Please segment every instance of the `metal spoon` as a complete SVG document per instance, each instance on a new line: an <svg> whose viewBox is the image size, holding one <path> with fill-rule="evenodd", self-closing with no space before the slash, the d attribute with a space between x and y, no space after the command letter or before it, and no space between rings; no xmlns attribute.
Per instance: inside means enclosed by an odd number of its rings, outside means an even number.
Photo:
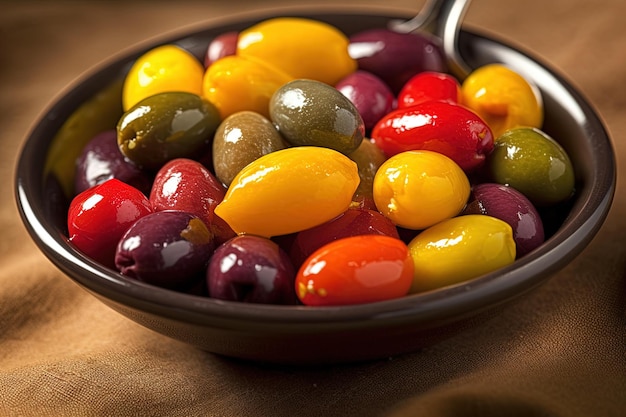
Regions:
<svg viewBox="0 0 626 417"><path fill-rule="evenodd" d="M442 47L450 72L460 80L463 81L472 70L459 53L458 44L458 39L463 19L471 1L469 0L427 0L424 6L414 18L406 21L394 21L390 22L389 29L403 33L409 33L417 31L423 31L428 32L438 37L442 40Z"/></svg>

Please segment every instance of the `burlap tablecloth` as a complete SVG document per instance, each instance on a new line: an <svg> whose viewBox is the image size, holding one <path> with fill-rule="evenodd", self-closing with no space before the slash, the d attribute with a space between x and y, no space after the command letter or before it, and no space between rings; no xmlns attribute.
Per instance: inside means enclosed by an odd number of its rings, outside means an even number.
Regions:
<svg viewBox="0 0 626 417"><path fill-rule="evenodd" d="M144 328L109 309L60 273L36 248L19 220L12 189L15 163L21 144L32 124L59 92L80 74L121 49L167 31L244 11L290 4L288 0L232 1L123 2L35 1L0 2L0 196L0 369L0 416L426 416L626 416L626 240L624 178L620 172L615 202L605 225L582 255L533 293L508 306L493 319L434 346L412 354L362 364L305 369L257 365L218 357L172 340ZM563 72L594 103L612 134L619 164L626 160L626 3L621 0L473 0L466 24L522 46ZM380 6L417 11L423 2L415 0L358 1L342 0L346 5ZM331 5L343 2L329 0L310 4Z"/></svg>

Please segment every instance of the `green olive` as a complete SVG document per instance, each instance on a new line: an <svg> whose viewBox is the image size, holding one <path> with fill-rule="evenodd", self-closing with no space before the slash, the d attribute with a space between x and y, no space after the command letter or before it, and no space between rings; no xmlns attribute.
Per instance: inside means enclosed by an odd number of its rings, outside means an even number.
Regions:
<svg viewBox="0 0 626 417"><path fill-rule="evenodd" d="M357 149L348 155L350 159L357 163L358 171L360 179L359 185L355 193L354 200L356 201L365 198L373 198L373 184L375 175L381 165L385 162L386 158L381 149L368 139L365 138Z"/></svg>
<svg viewBox="0 0 626 417"><path fill-rule="evenodd" d="M217 177L224 185L228 186L241 169L253 161L264 155L286 147L282 138L274 126L267 118L260 114L252 111L241 111L228 116L218 127L213 140L213 148L212 153L214 170Z"/></svg>
<svg viewBox="0 0 626 417"><path fill-rule="evenodd" d="M510 186L521 192L537 206L550 206L570 198L574 194L575 182L575 176L573 167L568 155L561 145L540 129L527 127L520 127L507 130L496 140L493 152L488 159L488 171L493 181Z"/></svg>
<svg viewBox="0 0 626 417"><path fill-rule="evenodd" d="M195 94L183 92L168 92L158 94L148 97L141 101L124 113L117 125L117 134L118 144L122 153L140 167L151 170L156 170L169 160L182 157L191 158L209 147L213 136L220 122L220 117L215 105Z"/></svg>
<svg viewBox="0 0 626 417"><path fill-rule="evenodd" d="M360 145L364 135L364 123L358 111L350 100L335 88L327 84L317 81L305 79L298 79L285 84L274 93L270 100L269 108L270 118L287 142L295 146L317 146L330 148L347 155L356 150Z"/></svg>

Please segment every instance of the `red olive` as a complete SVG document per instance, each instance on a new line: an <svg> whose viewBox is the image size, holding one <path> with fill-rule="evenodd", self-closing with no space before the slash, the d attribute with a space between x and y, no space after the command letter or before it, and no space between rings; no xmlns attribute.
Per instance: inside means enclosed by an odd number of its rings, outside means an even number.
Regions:
<svg viewBox="0 0 626 417"><path fill-rule="evenodd" d="M487 155L493 150L494 144L493 135L489 127L480 117L470 110L460 105L445 101L429 101L414 106L395 110L388 114L376 124L371 135L371 140L389 157L402 152L412 150L428 150L441 153L451 158L455 162L467 173L482 165L485 161Z"/></svg>
<svg viewBox="0 0 626 417"><path fill-rule="evenodd" d="M406 244L397 238L379 235L359 235L336 240L323 246L312 254L299 269L295 282L298 297L303 304L311 306L327 306L348 305L382 301L405 296L411 287L414 273L414 264Z"/></svg>
<svg viewBox="0 0 626 417"><path fill-rule="evenodd" d="M80 250L92 259L114 269L114 260L117 243L125 232L135 221L152 212L149 200L142 192L135 188L114 178L110 179L79 194L72 200L68 212L68 224L69 240Z"/></svg>
<svg viewBox="0 0 626 417"><path fill-rule="evenodd" d="M402 88L398 95L397 104L397 108L404 108L419 104L423 102L437 100L450 101L454 103L459 103L461 95L461 88L460 84L456 78L449 74L437 72L427 71L413 76Z"/></svg>
<svg viewBox="0 0 626 417"><path fill-rule="evenodd" d="M385 235L400 239L397 229L393 223L379 212L371 210L358 208L351 208L334 219L318 226L299 232L294 239L290 252L294 265L298 266L315 251L324 245L338 239L351 236L370 234Z"/></svg>
<svg viewBox="0 0 626 417"><path fill-rule="evenodd" d="M205 167L199 162L184 158L178 158L168 162L157 172L150 195L150 201L154 211L172 210L183 211L194 214L201 218L216 238L216 243L221 243L236 235L225 221L215 215L214 209L224 198L226 190L217 178Z"/></svg>

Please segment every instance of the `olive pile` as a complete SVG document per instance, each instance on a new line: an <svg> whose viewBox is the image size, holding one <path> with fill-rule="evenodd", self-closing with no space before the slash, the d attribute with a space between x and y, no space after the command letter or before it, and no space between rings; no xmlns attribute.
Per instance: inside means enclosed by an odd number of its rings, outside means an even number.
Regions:
<svg viewBox="0 0 626 417"><path fill-rule="evenodd" d="M478 69L461 83L448 74L437 40L422 34L399 34L386 29L371 29L349 37L326 23L300 18L268 19L239 33L226 33L210 41L203 63L179 46L165 45L152 49L136 60L124 79L121 119L89 140L77 161L68 219L69 241L91 258L130 277L162 287L228 300L277 304L342 305L380 301L456 284L505 267L543 243L545 235L540 212L571 198L574 193L574 172L566 151L541 129L544 117L541 96L530 83L514 71L496 63Z"/></svg>

